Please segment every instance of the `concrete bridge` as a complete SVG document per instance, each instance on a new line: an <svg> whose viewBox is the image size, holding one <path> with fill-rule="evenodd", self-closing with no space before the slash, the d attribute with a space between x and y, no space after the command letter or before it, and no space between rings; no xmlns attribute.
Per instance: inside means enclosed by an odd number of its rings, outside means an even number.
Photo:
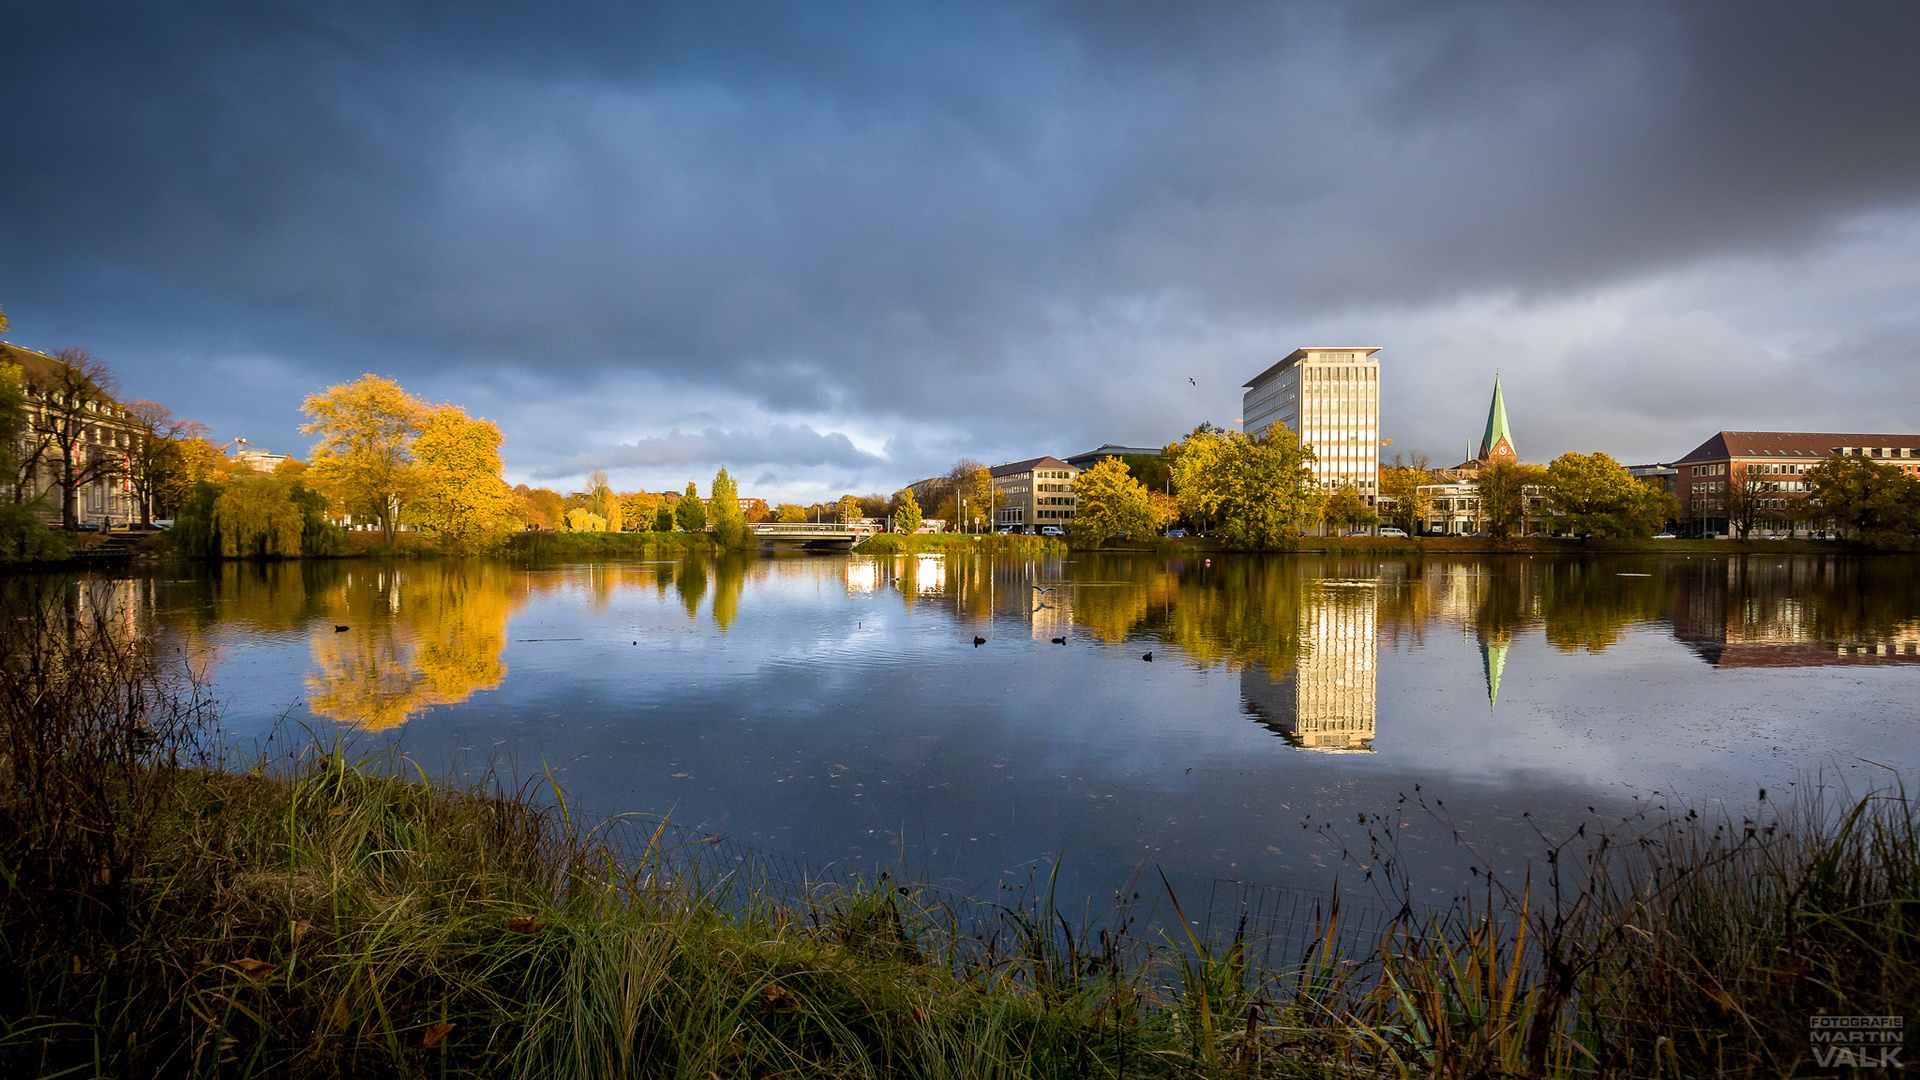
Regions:
<svg viewBox="0 0 1920 1080"><path fill-rule="evenodd" d="M837 548L849 550L868 534L863 531L855 531L840 523L786 523L764 522L749 525L762 543L796 544L810 548Z"/></svg>

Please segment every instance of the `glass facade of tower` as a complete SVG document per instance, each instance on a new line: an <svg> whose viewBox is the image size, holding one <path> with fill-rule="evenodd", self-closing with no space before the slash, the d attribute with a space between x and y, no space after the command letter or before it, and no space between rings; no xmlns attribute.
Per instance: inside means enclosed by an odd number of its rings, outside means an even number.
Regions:
<svg viewBox="0 0 1920 1080"><path fill-rule="evenodd" d="M1380 370L1375 348L1299 349L1248 383L1243 400L1244 430L1252 436L1277 425L1293 432L1318 456L1312 468L1315 479L1329 489L1347 482L1371 502L1377 494L1379 431Z"/></svg>

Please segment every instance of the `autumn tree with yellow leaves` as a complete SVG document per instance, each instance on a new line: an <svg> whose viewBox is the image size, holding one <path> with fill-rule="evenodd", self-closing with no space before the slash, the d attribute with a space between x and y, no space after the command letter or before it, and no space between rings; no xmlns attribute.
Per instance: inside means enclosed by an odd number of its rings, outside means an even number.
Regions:
<svg viewBox="0 0 1920 1080"><path fill-rule="evenodd" d="M351 514L376 519L389 543L397 523L404 521L432 533L440 544L455 550L470 549L495 534L513 530L524 512L501 477L500 430L490 421L469 417L462 408L449 404L432 406L414 397L393 381L368 373L352 383L339 385L306 399L302 409L310 418L301 431L319 436L305 480Z"/></svg>
<svg viewBox="0 0 1920 1080"><path fill-rule="evenodd" d="M512 491L501 477L500 430L492 421L471 418L458 406L444 405L431 409L412 448L417 496L407 519L434 534L444 547L469 551L487 539L518 528Z"/></svg>
<svg viewBox="0 0 1920 1080"><path fill-rule="evenodd" d="M1114 536L1146 538L1157 534L1157 518L1149 492L1131 473L1127 465L1115 457L1107 457L1077 475L1072 485L1079 504L1069 530L1076 545L1098 546Z"/></svg>
<svg viewBox="0 0 1920 1080"><path fill-rule="evenodd" d="M355 382L335 386L303 401L302 411L311 418L301 429L303 433L320 436L312 451L310 481L352 514L376 519L390 544L399 512L418 494L420 477L413 465L412 446L427 418L429 408L394 382L368 372Z"/></svg>

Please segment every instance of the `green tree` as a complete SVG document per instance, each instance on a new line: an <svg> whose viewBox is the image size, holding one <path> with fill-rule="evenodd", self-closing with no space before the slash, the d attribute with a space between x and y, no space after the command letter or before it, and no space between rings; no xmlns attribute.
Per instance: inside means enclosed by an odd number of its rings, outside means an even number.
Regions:
<svg viewBox="0 0 1920 1080"><path fill-rule="evenodd" d="M665 533L673 531L675 526L675 504L664 499L655 506L653 524L653 531Z"/></svg>
<svg viewBox="0 0 1920 1080"><path fill-rule="evenodd" d="M1804 477L1809 493L1809 500L1817 512L1852 539L1878 546L1899 546L1911 542L1920 531L1920 481L1907 476L1897 468L1859 456L1829 457L1807 471Z"/></svg>
<svg viewBox="0 0 1920 1080"><path fill-rule="evenodd" d="M1101 460L1079 474L1071 483L1079 504L1069 529L1075 545L1098 546L1114 536L1152 536L1157 533L1155 513L1148 490L1133 477L1127 465L1120 458L1110 457Z"/></svg>
<svg viewBox="0 0 1920 1080"><path fill-rule="evenodd" d="M723 549L736 550L747 548L754 543L754 535L748 525L739 501L737 486L726 469L722 467L716 475L712 488L712 515L716 543Z"/></svg>
<svg viewBox="0 0 1920 1080"><path fill-rule="evenodd" d="M1253 438L1237 432L1222 432L1204 425L1182 442L1173 464L1173 480L1182 510L1194 519L1216 522L1218 531L1236 548L1278 548L1290 543L1299 523L1317 517L1325 495L1314 486L1308 466L1316 457L1290 432L1275 426Z"/></svg>
<svg viewBox="0 0 1920 1080"><path fill-rule="evenodd" d="M1569 452L1548 465L1545 485L1548 512L1559 525L1580 536L1597 535L1603 537L1644 537L1653 535L1675 511L1672 497L1635 479L1619 463L1601 451L1587 455Z"/></svg>
<svg viewBox="0 0 1920 1080"><path fill-rule="evenodd" d="M0 506L0 563L49 561L65 557L69 549L68 539L45 528L37 508L26 500L26 478L20 450L30 428L24 382L20 366L0 362L0 482L13 486L14 499ZM4 316L0 314L0 331L5 328Z"/></svg>
<svg viewBox="0 0 1920 1080"><path fill-rule="evenodd" d="M26 393L21 368L11 362L0 362L0 483L7 483L14 487L15 501L20 501L23 494L24 478L19 473L22 458L21 447L29 428Z"/></svg>
<svg viewBox="0 0 1920 1080"><path fill-rule="evenodd" d="M838 505L838 513L840 522L845 523L859 517L863 516L862 509L859 499L849 493L843 496Z"/></svg>
<svg viewBox="0 0 1920 1080"><path fill-rule="evenodd" d="M808 520L806 511L796 504L788 503L781 503L776 507L773 520L778 523L803 523Z"/></svg>
<svg viewBox="0 0 1920 1080"><path fill-rule="evenodd" d="M445 405L429 410L411 451L415 463L417 496L407 517L433 534L442 545L463 551L481 545L485 539L513 529L514 496L501 476L500 429L490 421L470 418L457 406Z"/></svg>
<svg viewBox="0 0 1920 1080"><path fill-rule="evenodd" d="M920 505L909 489L895 514L895 532L910 534L917 532L923 521Z"/></svg>
<svg viewBox="0 0 1920 1080"><path fill-rule="evenodd" d="M1537 467L1504 460L1497 460L1481 468L1475 480L1475 487L1482 521L1488 533L1497 540L1507 539L1524 528L1528 488L1545 486L1546 473Z"/></svg>
<svg viewBox="0 0 1920 1080"><path fill-rule="evenodd" d="M706 510L697 494L696 485L690 481L684 493L675 506L675 522L680 531L695 532L702 532L706 530L707 518Z"/></svg>
<svg viewBox="0 0 1920 1080"><path fill-rule="evenodd" d="M312 483L352 513L378 520L387 541L391 543L397 514L417 494L418 478L413 467L412 444L426 418L427 407L390 380L369 373L354 382L336 386L304 400L302 410L311 418L302 428L303 433L320 436L311 453Z"/></svg>
<svg viewBox="0 0 1920 1080"><path fill-rule="evenodd" d="M1341 483L1329 494L1322 508L1322 520L1331 528L1351 531L1358 528L1370 527L1380 520L1367 504L1365 499L1351 483Z"/></svg>

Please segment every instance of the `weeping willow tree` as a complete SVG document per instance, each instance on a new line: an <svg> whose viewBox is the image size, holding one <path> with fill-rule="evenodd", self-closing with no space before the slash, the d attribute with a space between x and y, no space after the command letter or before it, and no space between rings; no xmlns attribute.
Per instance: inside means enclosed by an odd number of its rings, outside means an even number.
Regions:
<svg viewBox="0 0 1920 1080"><path fill-rule="evenodd" d="M288 486L272 477L242 477L231 482L213 503L213 515L220 541L222 555L229 557L295 557L301 555L304 518L301 510L289 496Z"/></svg>

